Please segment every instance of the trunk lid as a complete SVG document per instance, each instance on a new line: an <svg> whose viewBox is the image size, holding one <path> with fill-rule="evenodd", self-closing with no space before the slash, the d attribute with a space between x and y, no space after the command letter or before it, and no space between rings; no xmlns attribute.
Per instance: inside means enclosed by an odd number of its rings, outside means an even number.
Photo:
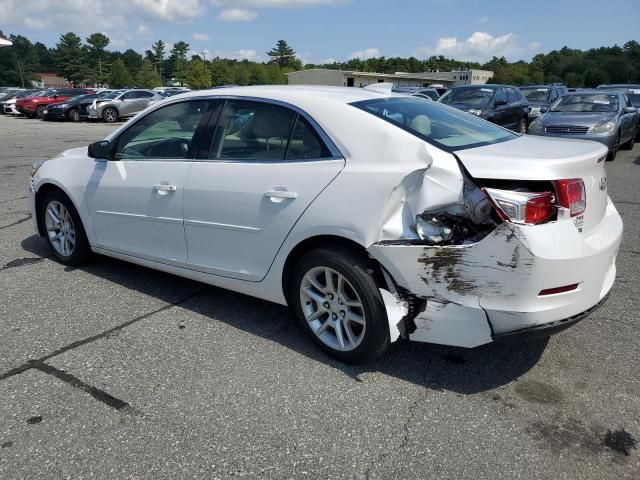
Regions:
<svg viewBox="0 0 640 480"><path fill-rule="evenodd" d="M583 180L586 192L586 209L583 215L571 218L580 232L587 234L596 227L604 216L607 204L607 178L605 168L606 147L598 143L584 140L560 139L525 135L515 140L454 152L472 177L479 179L538 181L549 181L578 178Z"/></svg>

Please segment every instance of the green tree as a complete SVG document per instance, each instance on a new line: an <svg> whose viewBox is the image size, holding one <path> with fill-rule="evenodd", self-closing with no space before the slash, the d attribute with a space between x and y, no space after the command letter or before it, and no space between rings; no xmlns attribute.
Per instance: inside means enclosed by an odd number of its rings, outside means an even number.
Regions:
<svg viewBox="0 0 640 480"><path fill-rule="evenodd" d="M60 36L59 42L56 47L55 55L56 73L70 82L75 86L85 80L86 72L85 52L82 47L81 39L75 34L70 32Z"/></svg>
<svg viewBox="0 0 640 480"><path fill-rule="evenodd" d="M166 44L161 40L159 40L152 45L151 55L151 59L158 74L162 81L163 77L163 69L165 58L165 54Z"/></svg>
<svg viewBox="0 0 640 480"><path fill-rule="evenodd" d="M90 75L90 79L95 83L102 85L106 80L107 76L104 61L106 54L106 47L110 44L110 39L105 35L101 33L95 33L86 38L88 54L88 62L91 68Z"/></svg>
<svg viewBox="0 0 640 480"><path fill-rule="evenodd" d="M135 82L137 87L149 89L161 86L162 84L159 74L156 71L151 61L145 58L142 63L140 68L135 78Z"/></svg>
<svg viewBox="0 0 640 480"><path fill-rule="evenodd" d="M199 59L193 59L188 66L186 76L186 81L189 87L193 89L202 89L209 88L212 83L212 76L211 72L203 60Z"/></svg>
<svg viewBox="0 0 640 480"><path fill-rule="evenodd" d="M290 68L296 65L296 61L300 63L296 56L296 52L289 46L285 40L278 40L277 45L266 54L271 58L270 63L274 63L278 64L282 68Z"/></svg>
<svg viewBox="0 0 640 480"><path fill-rule="evenodd" d="M174 80L181 84L186 81L188 62L187 55L190 45L180 40L179 42L175 43L170 53L169 62L172 76Z"/></svg>
<svg viewBox="0 0 640 480"><path fill-rule="evenodd" d="M139 53L132 49L128 49L123 53L119 57L122 61L131 75L135 77L139 70L142 65L143 57Z"/></svg>
<svg viewBox="0 0 640 480"><path fill-rule="evenodd" d="M125 65L123 61L118 57L112 64L110 74L108 78L108 83L111 88L121 88L131 86L132 82L132 77Z"/></svg>
<svg viewBox="0 0 640 480"><path fill-rule="evenodd" d="M233 84L235 80L234 74L232 69L229 65L227 60L223 60L218 58L216 58L211 62L210 67L212 78L212 82L214 86L219 86Z"/></svg>

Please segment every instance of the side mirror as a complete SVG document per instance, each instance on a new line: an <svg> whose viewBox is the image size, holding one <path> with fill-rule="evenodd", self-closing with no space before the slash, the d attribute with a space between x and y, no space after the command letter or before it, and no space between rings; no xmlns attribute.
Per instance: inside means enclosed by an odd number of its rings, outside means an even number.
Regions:
<svg viewBox="0 0 640 480"><path fill-rule="evenodd" d="M507 102L506 98L496 98L494 105L497 106L506 105L507 103Z"/></svg>
<svg viewBox="0 0 640 480"><path fill-rule="evenodd" d="M541 114L546 112L548 111L548 107L542 107L541 106L540 111Z"/></svg>
<svg viewBox="0 0 640 480"><path fill-rule="evenodd" d="M633 107L626 107L623 109L623 113L628 114L632 113L636 113L638 110L637 108Z"/></svg>
<svg viewBox="0 0 640 480"><path fill-rule="evenodd" d="M56 99L60 96L58 94L54 94L52 97L52 98Z"/></svg>
<svg viewBox="0 0 640 480"><path fill-rule="evenodd" d="M111 160L111 145L109 141L104 140L97 142L93 143L88 146L88 156L91 158Z"/></svg>

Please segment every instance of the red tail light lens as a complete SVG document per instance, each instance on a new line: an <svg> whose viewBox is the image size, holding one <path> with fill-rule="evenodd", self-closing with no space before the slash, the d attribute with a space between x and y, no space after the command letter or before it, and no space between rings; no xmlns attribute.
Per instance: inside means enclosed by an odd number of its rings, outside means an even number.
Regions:
<svg viewBox="0 0 640 480"><path fill-rule="evenodd" d="M503 218L514 223L525 224L538 224L548 220L555 214L554 195L550 192L534 193L486 188L485 190L492 200Z"/></svg>
<svg viewBox="0 0 640 480"><path fill-rule="evenodd" d="M557 193L557 205L569 209L571 217L578 216L584 213L586 208L586 191L584 183L582 179L566 179L555 181Z"/></svg>
<svg viewBox="0 0 640 480"><path fill-rule="evenodd" d="M530 224L537 224L546 221L552 216L555 211L555 208L553 202L553 196L550 192L546 192L531 198L527 201L525 212L525 223Z"/></svg>

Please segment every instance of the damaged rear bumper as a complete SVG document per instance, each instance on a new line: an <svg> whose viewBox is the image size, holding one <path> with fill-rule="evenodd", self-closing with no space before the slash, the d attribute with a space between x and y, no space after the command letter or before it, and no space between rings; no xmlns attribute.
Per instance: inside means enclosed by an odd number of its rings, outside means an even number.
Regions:
<svg viewBox="0 0 640 480"><path fill-rule="evenodd" d="M422 300L423 308L404 330L410 340L464 347L475 347L513 334L548 335L583 318L606 297L614 282L616 271L615 262L622 235L622 220L610 200L606 212L599 225L586 235L579 232L570 220L532 226L504 223L480 242L468 245L440 247L385 242L369 246L369 252L388 272L406 296ZM573 291L541 296L542 290L574 284L578 285Z"/></svg>

